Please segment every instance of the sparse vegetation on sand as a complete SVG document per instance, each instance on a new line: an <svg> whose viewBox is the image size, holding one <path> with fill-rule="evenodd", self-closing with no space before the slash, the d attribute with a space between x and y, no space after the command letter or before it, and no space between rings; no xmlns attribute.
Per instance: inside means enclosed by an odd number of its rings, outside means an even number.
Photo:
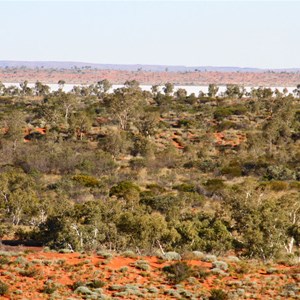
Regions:
<svg viewBox="0 0 300 300"><path fill-rule="evenodd" d="M125 258L115 253L109 263L103 263L105 258L92 254L70 253L46 252L39 251L30 253L13 254L9 263L0 265L0 292L3 299L25 299L30 297L36 299L49 299L50 296L57 299L136 299L140 298L151 299L242 299L268 299L274 297L281 299L298 299L299 292L298 277L299 266L295 265L288 266L274 263L263 266L260 261L253 260L249 261L234 262L228 261L228 268L225 275L213 272L213 265L200 259L193 259L174 262L163 260L153 256L130 258ZM19 262L18 257L25 258L29 265L39 271L38 275L34 277L21 275L19 270L25 267ZM241 274L240 268L245 268L245 264L250 268ZM148 265L147 270L136 266ZM228 259L225 257L218 257L219 261Z"/></svg>

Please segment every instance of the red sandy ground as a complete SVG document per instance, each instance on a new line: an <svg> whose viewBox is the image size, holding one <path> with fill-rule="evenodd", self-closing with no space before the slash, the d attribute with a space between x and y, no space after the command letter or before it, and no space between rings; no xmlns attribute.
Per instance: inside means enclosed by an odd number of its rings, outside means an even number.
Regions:
<svg viewBox="0 0 300 300"><path fill-rule="evenodd" d="M8 258L10 262L0 263L0 280L9 285L8 295L0 297L0 299L84 299L86 296L75 294L71 286L76 282L81 281L86 283L96 279L101 280L104 284L103 293L116 299L138 299L139 296L131 294L124 296L119 296L110 287L114 285L124 286L128 284L136 285L140 288L157 287L158 293L154 294L145 294L145 299L179 299L168 294L169 289L178 290L183 288L187 291L209 295L212 289L221 289L227 292L237 290L231 283L238 282L244 282L240 288L245 290L244 296L252 300L252 294L256 295L257 299L274 299L288 286L292 285L300 287L299 283L300 265L291 266L279 265L266 266L256 262L228 262L229 270L225 276L211 274L212 263L193 258L185 261L192 267L196 266L209 273L207 278L196 278L192 281L186 280L180 283L180 287L173 285L162 270L164 266L173 264L175 262L163 261L155 257L143 257L129 258L116 255L108 259L96 254L91 254L44 252L36 248L35 252L21 253L12 252L10 256L0 255L0 260L4 257ZM46 280L51 280L57 285L57 289L52 296L42 292ZM150 267L149 271L140 270L133 264L138 260L146 260ZM32 277L21 275L20 270L26 269L26 264L28 269L36 269L36 274ZM279 299L296 299L286 296ZM268 268L273 268L273 272L267 272ZM256 281L255 286L248 285ZM226 258L218 259L226 262ZM181 299L191 299L183 297Z"/></svg>
<svg viewBox="0 0 300 300"><path fill-rule="evenodd" d="M297 86L300 82L300 73L267 73L249 73L227 72L161 72L139 71L98 70L80 70L80 72L73 70L54 70L29 69L25 70L21 69L0 69L0 81L5 82L22 82L26 80L30 82L35 82L38 80L44 83L56 83L60 80L64 80L67 84L88 84L95 83L103 79L108 79L111 83L118 84L122 84L128 80L136 80L141 84L146 84L150 85L157 84L163 84L167 82L171 82L175 84L188 85L207 85L213 83L221 85L232 84L238 84L248 86Z"/></svg>

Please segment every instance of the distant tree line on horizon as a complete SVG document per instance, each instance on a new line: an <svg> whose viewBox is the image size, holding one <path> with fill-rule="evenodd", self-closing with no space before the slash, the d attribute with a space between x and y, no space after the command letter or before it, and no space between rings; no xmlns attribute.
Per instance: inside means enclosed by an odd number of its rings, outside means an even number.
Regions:
<svg viewBox="0 0 300 300"><path fill-rule="evenodd" d="M275 97L279 98L290 94L287 88L283 88L282 92L276 87L274 91L272 88L260 86L256 88L251 88L251 91L247 91L244 86L236 84L227 84L225 92L218 94L219 90L219 85L215 84L209 84L207 94L200 90L198 97L203 97L203 96L224 98L228 97L233 98L262 98ZM18 86L14 85L6 86L0 81L0 96L42 96L49 95L51 91L50 86L39 81L34 84L34 87L30 87L28 81L21 82ZM79 96L96 96L100 99L104 92L105 94L111 89L112 85L106 78L94 84L86 85L74 85L69 93ZM150 88L152 92L161 93L159 89L162 89L164 93L169 94L175 93L176 96L181 97L188 96L187 91L183 88L179 88L174 93L174 84L168 82L163 85L154 85ZM66 82L60 79L57 83L59 87L58 92L62 92ZM293 95L296 97L300 97L300 83L293 91ZM189 96L196 97L195 93L193 93ZM124 84L126 87L127 80ZM57 91L52 91L53 94ZM132 82L136 82L134 79Z"/></svg>

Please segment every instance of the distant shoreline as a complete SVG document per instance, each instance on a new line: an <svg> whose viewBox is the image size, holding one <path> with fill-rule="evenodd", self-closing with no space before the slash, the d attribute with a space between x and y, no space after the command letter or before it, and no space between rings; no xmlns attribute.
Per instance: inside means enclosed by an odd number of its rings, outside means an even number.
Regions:
<svg viewBox="0 0 300 300"><path fill-rule="evenodd" d="M188 95L195 93L196 97L198 95L200 91L207 93L208 91L208 85L196 85L192 86L182 85L174 85L174 92L180 88L182 88L186 90ZM287 87L281 86L272 87L268 86L263 86L266 88L270 88L274 91L277 88L281 93L285 87L288 91L288 93L293 93L293 90L297 87L295 86L291 86ZM74 86L87 86L89 85L73 84L64 84L63 90L66 92L70 92ZM51 91L55 91L59 89L59 85L57 83L55 84L42 82L45 84L49 86ZM141 89L147 91L151 91L151 89L152 85L140 85ZM218 85L219 89L219 90L218 94L222 93L226 91L226 85ZM109 92L113 92L113 90L124 86L125 85L113 85ZM15 83L6 83L2 83L7 87L12 85L15 86L19 86L19 83L13 82ZM244 86L247 92L251 91L251 88L258 88L258 86ZM27 83L30 88L34 87L34 83ZM163 87L161 84L159 90L162 91Z"/></svg>

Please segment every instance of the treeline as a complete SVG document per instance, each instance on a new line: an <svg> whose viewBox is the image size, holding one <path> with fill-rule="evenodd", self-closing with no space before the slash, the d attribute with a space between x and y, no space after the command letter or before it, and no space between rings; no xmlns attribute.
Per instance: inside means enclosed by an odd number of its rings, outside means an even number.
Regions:
<svg viewBox="0 0 300 300"><path fill-rule="evenodd" d="M124 86L109 93L111 85L106 79L88 87L76 86L68 94L63 91L64 81L59 81L60 89L51 93L48 86L38 82L30 89L26 81L18 87L6 87L0 84L0 212L1 222L0 233L2 237L37 241L55 248L68 248L74 250L107 248L117 250L131 249L143 253L153 253L158 249L183 251L198 250L220 254L229 251L250 257L268 258L298 255L300 244L300 166L299 132L300 126L300 85L290 94L261 87L247 94L241 86L228 85L224 94L217 97L218 87L210 84L208 94L190 95L182 88L174 92L174 85L165 83L162 93L158 86L153 86L151 92L141 90L137 81L127 81Z"/></svg>

